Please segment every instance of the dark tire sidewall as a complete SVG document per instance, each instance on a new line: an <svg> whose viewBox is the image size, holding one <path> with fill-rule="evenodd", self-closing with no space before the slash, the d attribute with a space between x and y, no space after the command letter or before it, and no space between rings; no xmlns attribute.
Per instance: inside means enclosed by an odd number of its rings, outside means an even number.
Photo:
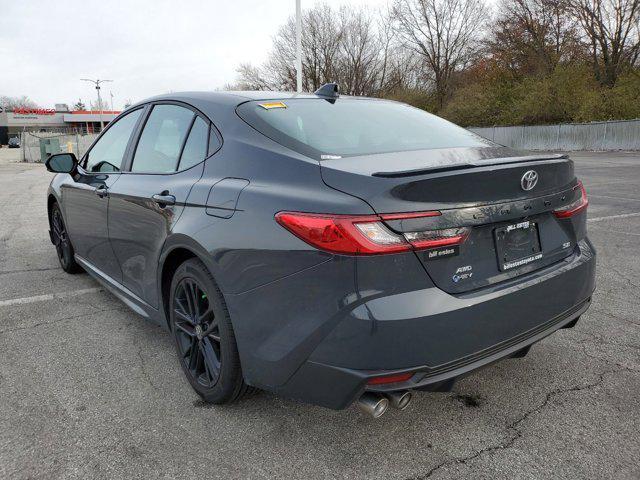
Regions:
<svg viewBox="0 0 640 480"><path fill-rule="evenodd" d="M58 253L58 247L54 246L58 260L63 270L68 273L73 273L77 270L74 257L74 251L68 236L68 232L62 212L58 204L56 203L52 206L50 222L50 228L53 228L53 219L57 212L63 225L64 226L67 238L66 244L60 247L63 251L64 261Z"/></svg>
<svg viewBox="0 0 640 480"><path fill-rule="evenodd" d="M224 403L232 399L240 381L237 369L233 368L237 361L237 348L233 331L224 300L217 286L201 262L195 258L183 263L176 271L172 279L169 303L170 324L177 355L180 356L180 350L175 326L174 299L178 284L185 278L193 278L205 292L219 325L220 341L220 375L216 384L209 388L203 386L193 376L184 363L183 359L178 358L181 367L193 389L205 400L212 403Z"/></svg>

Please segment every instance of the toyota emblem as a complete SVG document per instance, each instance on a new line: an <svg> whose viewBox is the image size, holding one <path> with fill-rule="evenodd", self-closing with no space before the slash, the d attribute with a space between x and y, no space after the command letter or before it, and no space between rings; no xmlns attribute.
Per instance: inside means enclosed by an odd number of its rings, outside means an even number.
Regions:
<svg viewBox="0 0 640 480"><path fill-rule="evenodd" d="M536 185L538 181L538 176L537 172L533 170L529 170L524 173L521 179L521 186L524 191L529 191L533 189Z"/></svg>

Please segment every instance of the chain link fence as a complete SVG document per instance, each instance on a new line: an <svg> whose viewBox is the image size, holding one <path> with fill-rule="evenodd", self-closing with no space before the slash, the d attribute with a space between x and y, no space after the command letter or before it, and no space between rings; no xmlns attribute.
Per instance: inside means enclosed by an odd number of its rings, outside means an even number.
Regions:
<svg viewBox="0 0 640 480"><path fill-rule="evenodd" d="M73 153L79 158L81 158L96 138L98 134L53 132L21 132L21 160L25 162L43 162L50 154L66 152Z"/></svg>
<svg viewBox="0 0 640 480"><path fill-rule="evenodd" d="M533 150L548 150L567 151L582 150L597 151L620 150L640 150L640 119L635 120L596 122L591 123L526 126L471 127L468 129L481 136L502 145L518 149Z"/></svg>

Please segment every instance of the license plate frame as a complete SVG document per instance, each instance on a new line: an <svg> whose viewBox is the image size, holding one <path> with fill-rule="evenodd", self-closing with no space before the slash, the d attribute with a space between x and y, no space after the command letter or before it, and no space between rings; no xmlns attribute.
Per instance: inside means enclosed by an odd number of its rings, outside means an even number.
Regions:
<svg viewBox="0 0 640 480"><path fill-rule="evenodd" d="M505 271L514 269L542 259L543 255L540 239L538 222L524 220L523 221L494 229L494 239L499 270Z"/></svg>

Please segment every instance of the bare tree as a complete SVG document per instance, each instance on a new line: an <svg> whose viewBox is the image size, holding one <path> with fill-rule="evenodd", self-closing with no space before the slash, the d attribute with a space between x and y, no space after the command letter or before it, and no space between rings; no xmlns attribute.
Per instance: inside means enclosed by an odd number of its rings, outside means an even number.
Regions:
<svg viewBox="0 0 640 480"><path fill-rule="evenodd" d="M313 91L323 84L329 81L337 81L337 73L336 63L343 37L342 24L340 20L336 21L337 14L329 7L322 5L303 13L302 59L303 75L303 91ZM266 76L277 89L295 90L296 79L295 64L295 21L292 16L273 38L273 49L265 66Z"/></svg>
<svg viewBox="0 0 640 480"><path fill-rule="evenodd" d="M482 30L487 19L487 8L482 0L395 0L393 11L397 30L405 45L423 58L433 80L438 107L442 107L452 88L452 80L454 73L466 67L479 50Z"/></svg>
<svg viewBox="0 0 640 480"><path fill-rule="evenodd" d="M341 8L340 13L341 38L340 47L340 53L338 58L339 78L342 90L353 95L374 95L379 90L382 77L384 58L381 54L384 48L382 40L375 28L373 16L364 13L353 15L351 9Z"/></svg>
<svg viewBox="0 0 640 480"><path fill-rule="evenodd" d="M303 13L302 61L303 71L303 91L314 91L326 82L337 81L343 94L376 96L390 89L403 87L409 78L408 71L416 66L416 60L408 55L406 50L399 45L387 15L349 7L342 7L337 11L325 5L320 5ZM295 61L295 21L291 17L278 31L274 37L272 50L264 65L258 67L242 63L237 70L238 76L236 83L225 87L258 90L295 90L296 82Z"/></svg>
<svg viewBox="0 0 640 480"><path fill-rule="evenodd" d="M90 110L94 112L97 112L107 110L107 104L104 99L103 100L102 97L100 102L96 101L90 101Z"/></svg>
<svg viewBox="0 0 640 480"><path fill-rule="evenodd" d="M263 77L263 73L260 68L254 66L248 63L242 63L237 67L236 72L238 76L237 80L235 83L225 86L225 90L269 90L273 87L268 80Z"/></svg>
<svg viewBox="0 0 640 480"><path fill-rule="evenodd" d="M12 110L16 108L38 108L38 104L24 95L20 97L0 96L0 107L8 110Z"/></svg>
<svg viewBox="0 0 640 480"><path fill-rule="evenodd" d="M600 83L610 87L614 86L620 73L627 67L637 65L640 53L640 0L571 0L572 8L582 27L591 51L592 62L595 74Z"/></svg>
<svg viewBox="0 0 640 480"><path fill-rule="evenodd" d="M497 11L501 13L492 25L492 31L487 42L491 55L506 67L526 74L545 73L551 72L560 63L573 61L583 56L583 50L579 37L579 25L571 12L569 0L502 0Z"/></svg>

